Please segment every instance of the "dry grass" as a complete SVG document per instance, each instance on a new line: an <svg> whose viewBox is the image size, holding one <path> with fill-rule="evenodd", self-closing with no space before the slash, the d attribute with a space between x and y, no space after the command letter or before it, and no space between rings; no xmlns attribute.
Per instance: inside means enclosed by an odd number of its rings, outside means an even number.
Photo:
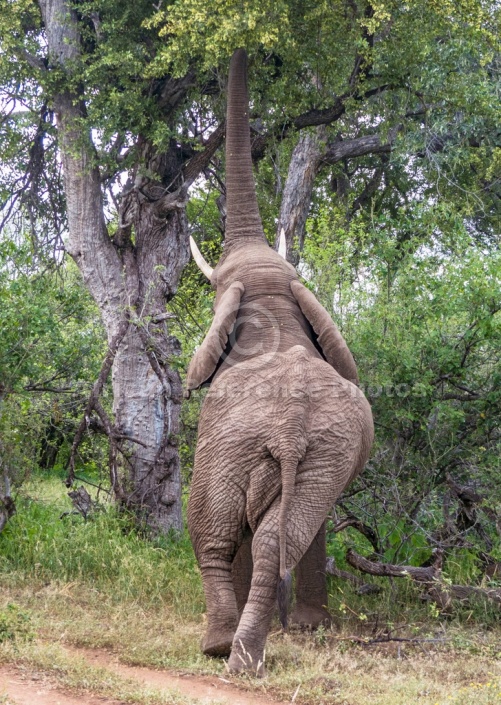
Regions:
<svg viewBox="0 0 501 705"><path fill-rule="evenodd" d="M307 634L271 634L267 650L268 677L264 682L249 678L236 679L243 687L268 693L289 702L300 685L295 702L314 705L433 705L437 703L457 705L488 705L501 702L501 666L496 651L500 646L494 634L449 633L449 641L433 644L392 643L372 647L356 645L332 630L326 630L320 638ZM134 603L117 604L83 584L64 585L48 584L33 591L28 588L3 590L0 594L1 603L13 600L31 615L33 629L42 641L0 645L0 659L21 661L28 666L55 674L64 686L78 689L83 684L101 695L120 692L122 698L131 697L131 685L114 682L110 685L109 674L75 662L57 651L57 643L109 649L128 664L180 668L197 673L224 673L223 661L203 658L199 650L199 640L203 631L203 622L180 621L167 606L158 610L145 609ZM137 702L161 702L150 695L136 694ZM47 651L46 642L56 643L52 651Z"/></svg>
<svg viewBox="0 0 501 705"><path fill-rule="evenodd" d="M104 517L91 524L58 521L59 504L51 531L46 530L47 514L30 504L20 510L7 535L0 537L0 612L13 602L29 615L30 628L36 639L9 639L0 644L0 659L24 664L25 668L43 671L66 687L78 690L84 687L102 696L119 693L124 702L152 703L189 702L185 700L159 700L160 694L146 691L102 669L95 668L66 654L57 646L67 644L112 650L124 663L212 674L224 673L224 661L207 659L200 653L199 642L205 627L199 577L188 546L153 546L129 533L124 526ZM343 594L341 602L334 594L333 607L337 614L335 627L313 634L293 633L285 636L275 627L268 641L266 661L268 676L264 681L243 677L232 679L243 688L266 693L289 703L296 692L295 704L310 705L489 705L501 702L501 634L489 613L482 626L481 615L470 625L457 619L446 623L421 608L420 621L409 622L411 612L405 613L406 628L392 625L394 635L435 639L421 643L395 642L373 645L357 643L350 635L369 639L385 630L388 611L396 609L395 595L378 609L378 597L364 602L365 614L359 614L363 598ZM44 499L51 504L53 489L43 484ZM16 550L7 544L17 540Z"/></svg>

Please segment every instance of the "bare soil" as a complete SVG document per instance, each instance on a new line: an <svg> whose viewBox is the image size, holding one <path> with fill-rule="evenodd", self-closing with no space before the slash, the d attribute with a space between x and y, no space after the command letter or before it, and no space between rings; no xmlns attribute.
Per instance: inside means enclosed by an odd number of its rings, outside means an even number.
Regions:
<svg viewBox="0 0 501 705"><path fill-rule="evenodd" d="M7 696L7 705L99 705L120 705L118 701L103 699L93 695L73 696L56 689L48 680L36 674L29 674L22 672L14 666L5 666L0 668L0 696Z"/></svg>
<svg viewBox="0 0 501 705"><path fill-rule="evenodd" d="M273 701L269 697L251 694L241 691L225 678L210 676L197 676L185 673L131 666L120 663L114 655L102 650L65 647L69 653L84 658L89 664L107 669L125 678L160 691L164 690L175 691L196 700L202 705L216 702L225 705L277 705L277 701ZM47 678L37 673L29 673L24 666L22 670L14 665L0 666L0 696L7 696L7 705L120 705L120 701L103 698L90 693L76 696L60 690Z"/></svg>

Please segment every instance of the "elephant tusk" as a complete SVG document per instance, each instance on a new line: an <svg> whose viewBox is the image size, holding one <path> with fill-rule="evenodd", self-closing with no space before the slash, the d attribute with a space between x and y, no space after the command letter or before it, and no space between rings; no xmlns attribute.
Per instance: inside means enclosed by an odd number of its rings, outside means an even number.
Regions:
<svg viewBox="0 0 501 705"><path fill-rule="evenodd" d="M281 230L279 242L278 254L286 260L287 259L287 255L286 253L287 247L284 228L283 230L283 227Z"/></svg>
<svg viewBox="0 0 501 705"><path fill-rule="evenodd" d="M213 272L213 268L211 268L202 255L193 237L190 235L190 248L194 259L197 265L204 275L210 280L212 276Z"/></svg>

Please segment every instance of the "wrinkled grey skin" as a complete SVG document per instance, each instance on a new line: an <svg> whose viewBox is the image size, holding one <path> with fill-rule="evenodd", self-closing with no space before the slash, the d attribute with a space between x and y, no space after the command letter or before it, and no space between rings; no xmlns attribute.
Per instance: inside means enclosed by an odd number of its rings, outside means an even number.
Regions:
<svg viewBox="0 0 501 705"><path fill-rule="evenodd" d="M263 652L277 596L277 586L298 563L298 603L293 620L318 624L327 614L323 563L325 555L325 518L342 491L364 467L373 439L372 415L366 399L357 387L356 366L343 338L325 310L299 280L293 267L268 246L263 234L253 182L249 135L245 51L236 51L230 67L226 148L227 190L227 221L224 253L210 279L216 290L215 316L207 336L191 362L187 378L188 391L210 384L201 415L188 517L189 529L202 576L207 606L208 628L201 648L209 655L229 655L229 670L264 674Z"/></svg>

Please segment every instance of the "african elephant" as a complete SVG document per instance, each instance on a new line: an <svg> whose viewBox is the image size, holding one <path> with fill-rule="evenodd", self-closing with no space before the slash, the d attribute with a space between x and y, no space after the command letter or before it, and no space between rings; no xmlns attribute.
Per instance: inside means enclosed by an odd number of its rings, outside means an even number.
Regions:
<svg viewBox="0 0 501 705"><path fill-rule="evenodd" d="M322 545L325 517L342 491L364 467L373 439L372 415L368 402L357 387L357 371L349 348L324 308L299 280L294 268L268 245L263 232L252 174L245 51L240 49L232 57L229 74L226 141L227 213L224 253L213 271L203 259L192 241L193 254L216 290L215 314L210 330L190 363L186 381L187 392L210 384L201 412L188 517L189 531L201 571L207 607L208 629L201 648L209 655L229 655L229 669L235 672L245 670L264 675L264 649L279 585L287 583L292 569L302 560L303 598L308 590L308 572L316 569L326 550ZM318 580L311 575L311 585L318 590Z"/></svg>

